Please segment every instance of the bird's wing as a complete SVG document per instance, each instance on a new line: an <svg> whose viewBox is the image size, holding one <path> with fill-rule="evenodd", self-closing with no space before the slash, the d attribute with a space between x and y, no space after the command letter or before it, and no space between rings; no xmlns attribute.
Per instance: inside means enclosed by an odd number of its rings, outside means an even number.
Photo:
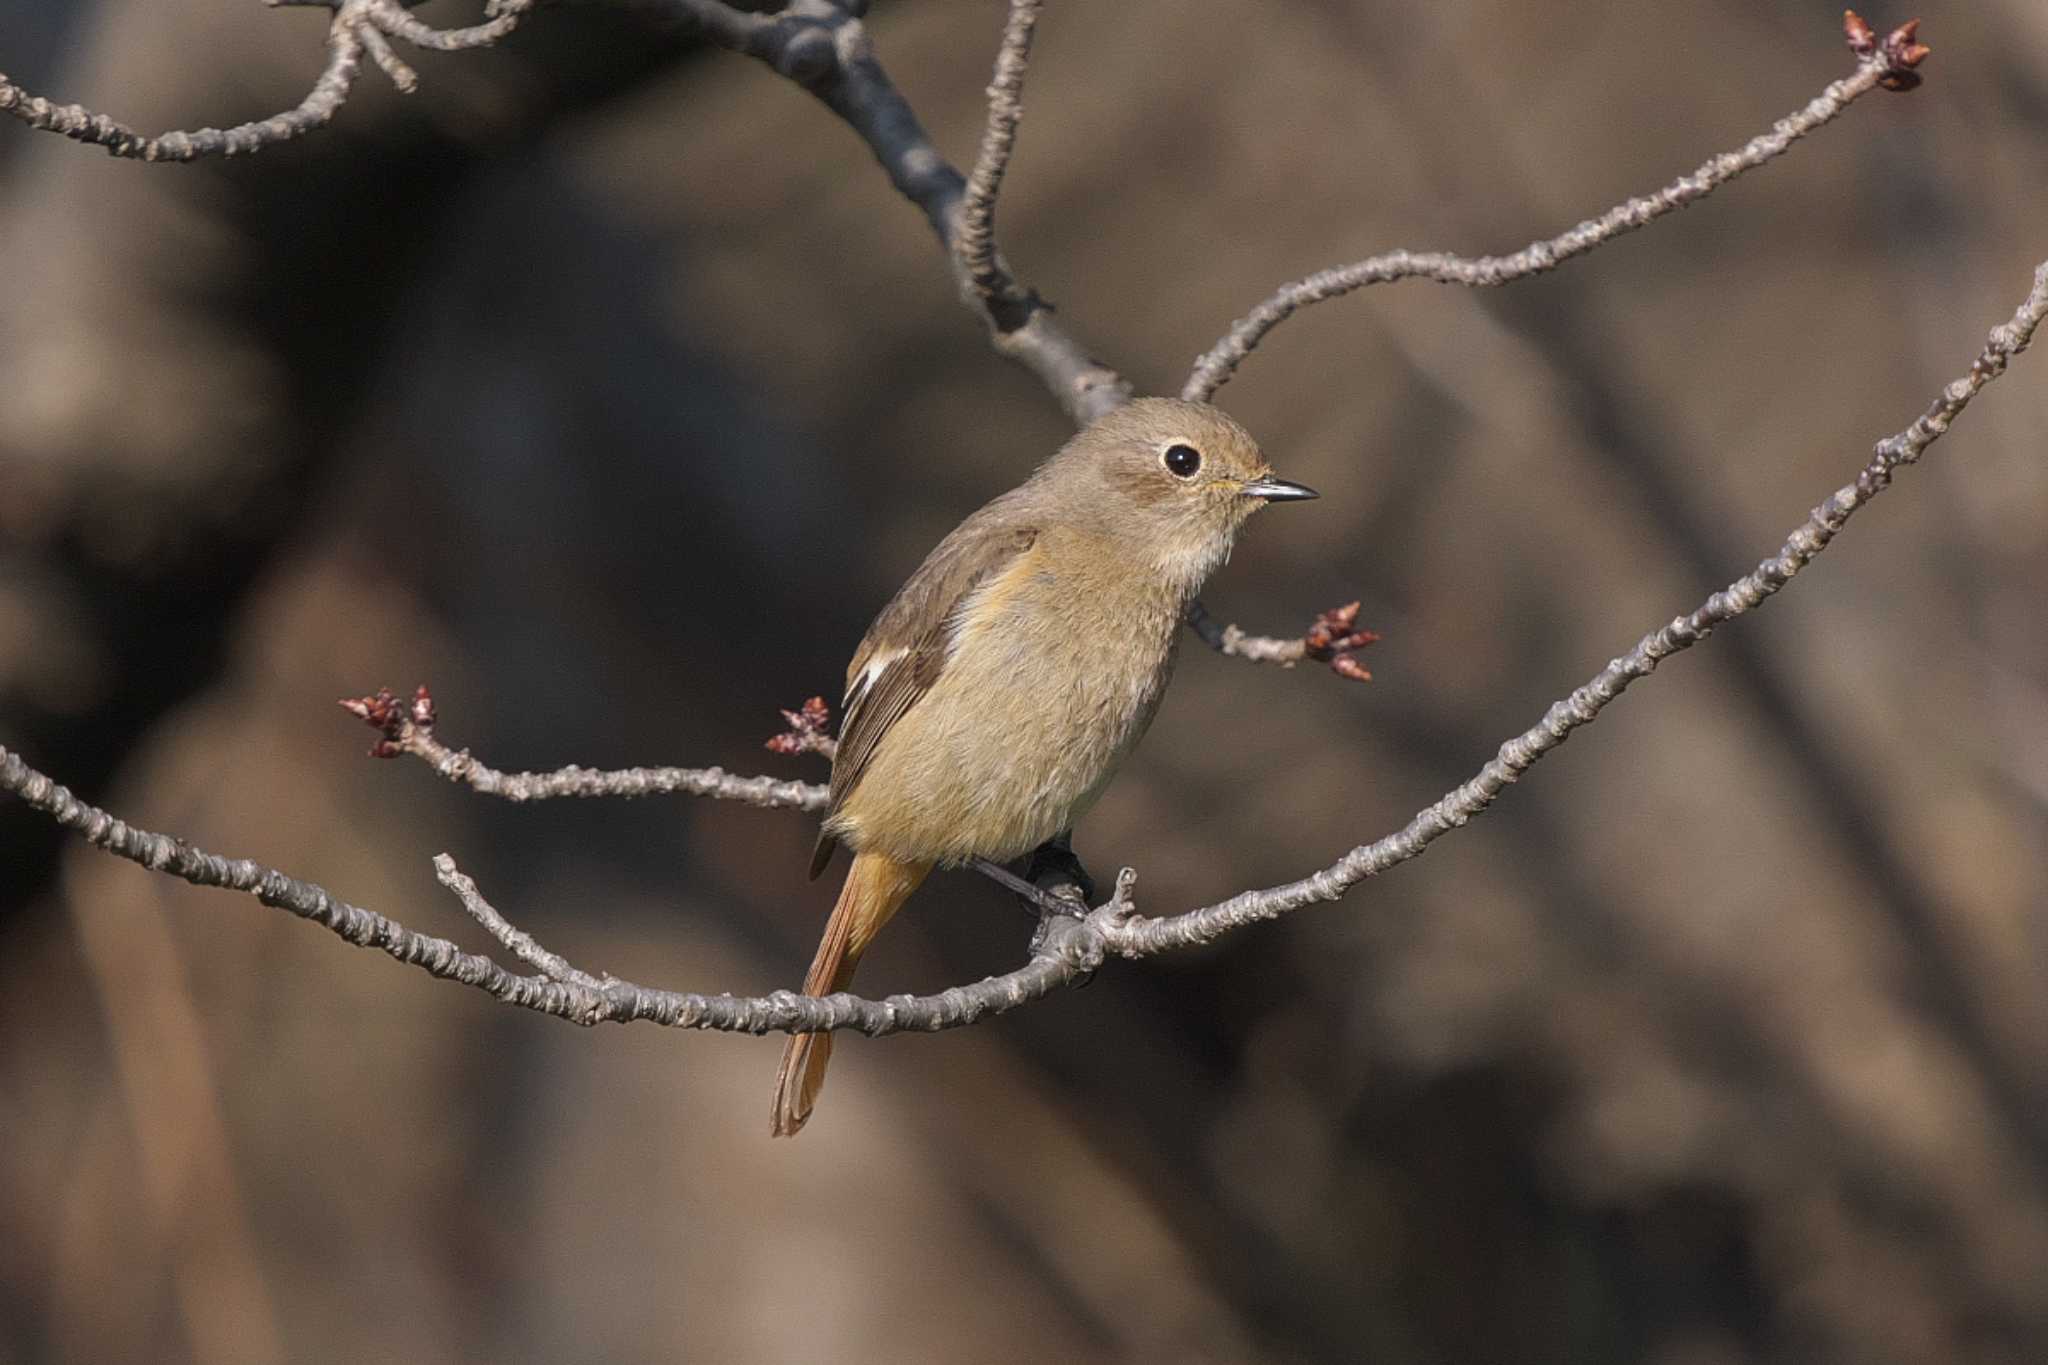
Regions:
<svg viewBox="0 0 2048 1365"><path fill-rule="evenodd" d="M829 811L836 811L859 783L885 734L930 690L944 671L962 607L980 587L1017 564L1038 540L1037 528L1001 515L1001 500L962 524L938 546L876 618L850 663L837 749L831 777ZM810 874L815 878L829 859L836 840L821 833Z"/></svg>

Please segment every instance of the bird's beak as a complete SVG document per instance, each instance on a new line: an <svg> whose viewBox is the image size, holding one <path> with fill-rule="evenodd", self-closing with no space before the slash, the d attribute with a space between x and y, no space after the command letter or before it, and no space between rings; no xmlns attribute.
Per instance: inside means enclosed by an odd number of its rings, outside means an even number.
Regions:
<svg viewBox="0 0 2048 1365"><path fill-rule="evenodd" d="M1301 484L1275 477L1267 476L1248 481L1240 488L1240 496L1264 499L1270 501L1284 501L1316 499L1319 495L1316 491Z"/></svg>

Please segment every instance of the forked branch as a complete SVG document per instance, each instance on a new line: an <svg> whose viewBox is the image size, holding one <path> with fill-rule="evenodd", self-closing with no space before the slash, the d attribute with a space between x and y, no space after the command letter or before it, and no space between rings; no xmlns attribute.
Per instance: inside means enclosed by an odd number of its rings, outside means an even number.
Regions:
<svg viewBox="0 0 2048 1365"><path fill-rule="evenodd" d="M305 97L292 108L266 118L225 129L207 127L146 136L113 119L76 104L57 104L29 93L0 74L0 109L32 127L105 148L110 155L147 161L186 162L210 157L246 155L292 140L331 121L349 97L367 52L401 92L410 93L417 87L417 75L396 54L387 39L395 37L419 47L447 52L492 45L514 29L536 0L493 0L485 22L463 28L437 29L414 18L395 0L272 0L279 5L328 7L335 11L329 26L327 64Z"/></svg>
<svg viewBox="0 0 2048 1365"><path fill-rule="evenodd" d="M752 998L663 991L582 972L514 930L448 862L436 866L473 914L517 954L541 965L541 975L520 977L488 959L345 902L318 886L247 860L224 859L170 837L134 828L81 800L0 747L0 790L11 791L96 847L197 885L235 889L325 926L349 941L481 989L510 1004L586 1024L648 1020L672 1026L755 1033L854 1029L874 1035L956 1027L1021 1006L1090 974L1110 954L1136 959L1208 941L1238 928L1342 896L1354 885L1410 859L1490 806L1504 789L1660 663L1699 642L1718 626L1764 603L1821 554L1856 512L1889 487L1899 469L1916 461L2031 342L2048 311L2048 261L2010 320L1994 329L1966 373L1946 387L1908 427L1880 441L1854 480L1828 495L1769 558L1692 611L1651 632L1549 710L1536 725L1507 741L1475 776L1416 814L1401 830L1359 847L1309 877L1172 916L1148 919L1134 913L1134 875L1126 868L1110 901L1082 916L1045 915L1029 961L1012 972L928 996L868 999L842 994L817 999L784 991ZM402 707L399 725L416 723L416 713Z"/></svg>
<svg viewBox="0 0 2048 1365"><path fill-rule="evenodd" d="M137 829L87 804L0 747L0 785L98 848L196 884L234 889L324 925L344 938L522 1007L587 1024L645 1019L673 1026L752 1032L855 1029L872 1034L957 1027L1037 999L1092 972L1110 953L1140 959L1326 900L1411 857L1488 807L1504 788L1658 664L1780 590L1824 549L1852 515L1922 453L2031 340L2048 309L2048 262L2024 303L1990 338L1968 373L1949 386L1910 427L1880 442L1856 480L1826 498L1773 556L1690 613L1647 635L1501 749L1478 773L1384 838L1358 847L1310 877L1165 918L1138 917L1128 869L1106 905L1079 913L1058 897L1038 896L1041 919L1029 962L1012 972L926 997L711 996L643 987L577 968L512 925L444 855L436 873L482 927L540 974L525 977L268 867L211 854L168 836ZM994 243L995 198L1014 146L1037 0L1013 0L990 89L989 120L971 179L941 156L875 56L854 2L793 0L773 15L739 10L715 0L657 0L719 44L750 54L811 91L867 142L900 192L923 210L953 266L963 297L986 318L995 348L1032 368L1080 423L1125 401L1130 388L1051 319L1049 307L1012 278ZM1860 66L1774 129L1652 195L1630 200L1577 228L1500 258L1397 251L1289 284L1245 317L1197 363L1184 394L1208 398L1269 331L1300 307L1387 280L1415 277L1486 287L1541 272L1697 199L1781 153L1873 88L1910 89L1927 51L1910 23L1881 40L1852 13L1844 27ZM146 161L254 152L328 122L347 97L366 53L404 90L417 83L389 40L442 51L489 45L514 28L533 0L492 0L484 24L441 31L414 20L396 0L331 0L328 66L299 106L256 124L146 137L79 106L55 106L0 79L0 108L31 124ZM409 701L382 694L349 704L385 735L373 753L418 755L449 779L509 800L684 793L769 807L822 810L827 792L811 784L682 767L502 773L435 739L432 701L423 690ZM1372 641L1353 605L1323 614L1302 638L1254 637L1194 610L1190 625L1223 653L1286 664L1317 657L1347 676L1365 676L1353 653ZM809 708L791 715L790 749L826 752L822 719Z"/></svg>
<svg viewBox="0 0 2048 1365"><path fill-rule="evenodd" d="M764 776L738 776L721 768L645 767L603 770L571 765L547 771L504 771L484 763L467 750L448 747L437 735L438 711L429 689L422 684L409 699L385 689L360 697L342 699L339 704L382 736L368 751L371 757L388 758L407 755L421 759L443 778L484 794L519 803L564 798L590 799L683 795L732 801L763 808L824 812L830 794L825 786ZM829 710L821 697L812 697L798 711L782 711L788 729L768 739L764 747L786 756L813 752L830 760L837 748L829 733ZM1020 878L994 862L977 859L972 869L1023 897L1039 913L1071 914L1073 906L1044 887ZM493 923L478 916L496 934Z"/></svg>
<svg viewBox="0 0 2048 1365"><path fill-rule="evenodd" d="M1042 0L1011 0L990 86L986 124L973 171L965 178L939 151L877 57L854 0L791 0L772 14L740 9L720 0L630 0L690 24L709 41L755 58L813 93L864 140L899 192L922 211L945 252L964 302L985 321L993 348L1033 370L1077 424L1084 425L1128 400L1132 387L1053 318L1050 304L1014 277L996 249L993 214L1022 116L1021 93ZM1917 41L1917 19L1881 39L1851 10L1843 26L1859 70L1738 151L1720 155L1656 194L1628 200L1601 217L1509 256L1468 258L1437 252L1395 251L1288 283L1239 321L1199 360L1182 390L1185 397L1209 399L1267 334L1301 307L1390 280L1414 277L1490 287L1544 271L1697 199L1782 152L1872 88L1911 89L1928 48ZM271 118L228 130L206 129L147 137L78 105L56 106L0 79L0 107L34 126L107 147L115 155L162 161L244 153L289 140L331 120L348 96L366 51L403 92L415 88L418 78L390 47L391 36L437 51L486 47L508 34L535 0L490 0L484 24L439 31L414 19L396 0L275 0L334 8L328 66L300 106ZM1317 654L1313 637L1264 637L1215 622L1197 602L1188 623L1207 644L1230 657L1287 665ZM1343 677L1367 676L1341 645L1325 659Z"/></svg>
<svg viewBox="0 0 2048 1365"><path fill-rule="evenodd" d="M987 122L975 163L967 179L954 236L954 248L968 285L985 308L1005 307L1004 292L1010 281L1009 270L998 260L994 226L997 197L1013 151L1022 114L1022 90L1041 0L1011 0L1008 18L989 87Z"/></svg>

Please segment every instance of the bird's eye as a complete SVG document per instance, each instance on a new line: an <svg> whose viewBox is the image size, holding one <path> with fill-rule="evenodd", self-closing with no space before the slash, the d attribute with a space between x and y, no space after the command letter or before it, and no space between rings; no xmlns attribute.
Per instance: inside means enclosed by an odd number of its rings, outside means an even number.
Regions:
<svg viewBox="0 0 2048 1365"><path fill-rule="evenodd" d="M1201 467L1202 457L1199 451L1187 444L1173 444L1162 453L1162 460L1166 468L1176 477L1184 479L1191 478Z"/></svg>

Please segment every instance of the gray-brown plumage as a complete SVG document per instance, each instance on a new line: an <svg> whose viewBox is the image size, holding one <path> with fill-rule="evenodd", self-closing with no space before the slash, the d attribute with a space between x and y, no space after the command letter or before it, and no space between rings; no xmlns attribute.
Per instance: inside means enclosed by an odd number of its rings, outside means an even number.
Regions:
<svg viewBox="0 0 2048 1365"><path fill-rule="evenodd" d="M1151 720L1172 670L1182 615L1208 575L1226 559L1241 523L1266 501L1314 497L1308 489L1273 478L1254 440L1230 418L1206 404L1141 398L1085 428L1023 484L975 512L942 541L876 618L850 664L828 810L811 870L815 878L841 842L856 856L803 989L814 996L844 989L863 950L933 866L1016 858L1066 830L1089 808ZM829 1033L792 1036L777 1081L772 1129L780 1136L797 1132L812 1110L831 1046Z"/></svg>

